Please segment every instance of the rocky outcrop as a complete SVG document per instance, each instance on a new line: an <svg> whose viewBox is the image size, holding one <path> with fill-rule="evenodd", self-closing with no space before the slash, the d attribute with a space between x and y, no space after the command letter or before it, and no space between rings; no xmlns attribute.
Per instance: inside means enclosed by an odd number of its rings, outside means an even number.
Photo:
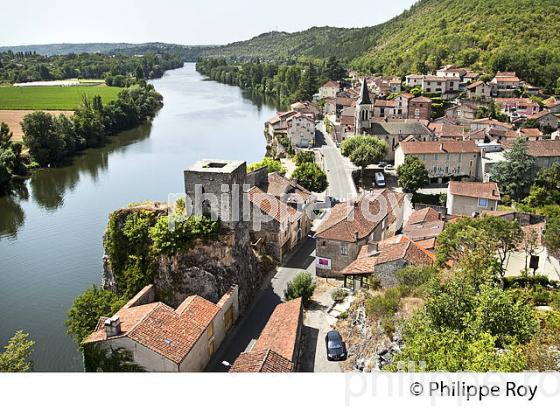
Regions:
<svg viewBox="0 0 560 410"><path fill-rule="evenodd" d="M197 241L192 248L185 252L180 252L174 255L161 255L157 261L157 271L154 282L158 296L172 306L178 306L188 295L197 294L217 304L223 294L234 284L239 285L239 296L241 309L247 307L261 282L262 276L255 256L251 248L248 230L240 226L235 230L229 230L220 234L219 240L212 242Z"/></svg>
<svg viewBox="0 0 560 410"><path fill-rule="evenodd" d="M137 212L144 215L152 226L159 218L166 217L168 209L159 204L145 204L118 210L112 214L105 238L105 248L103 282L103 287L119 294L123 294L123 282L128 285L126 267L120 269L120 276L116 275L109 254L118 255L118 261L142 258L147 261L137 266L142 266L139 272L134 272L131 279L143 286L148 283L154 283L157 299L175 308L187 297L196 294L215 303L219 301L222 295L233 285L239 285L239 294L240 310L244 310L251 302L270 266L265 266L259 262L261 258L253 249L251 244L248 225L240 221L234 228L221 227L218 233L209 237L194 239L187 246L173 253L154 252L150 237L146 239L146 251L134 254L123 233L131 215ZM113 247L110 252L109 246Z"/></svg>

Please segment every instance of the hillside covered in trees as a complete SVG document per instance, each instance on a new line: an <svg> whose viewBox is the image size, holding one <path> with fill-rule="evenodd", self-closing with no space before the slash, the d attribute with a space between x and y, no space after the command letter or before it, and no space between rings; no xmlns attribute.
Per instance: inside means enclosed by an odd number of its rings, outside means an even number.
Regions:
<svg viewBox="0 0 560 410"><path fill-rule="evenodd" d="M445 64L455 64L490 73L500 70L516 71L525 81L554 90L560 75L560 21L557 17L560 12L560 2L556 0L471 0L467 2L456 0L422 0L400 15L380 25L358 29L343 29L327 27L315 28L292 34L275 32L264 34L244 42L239 42L205 51L206 56L210 55L241 59L252 58L283 60L306 57L311 58L325 58L332 55L345 60L354 68L367 72L391 75L404 75L412 72L425 73Z"/></svg>

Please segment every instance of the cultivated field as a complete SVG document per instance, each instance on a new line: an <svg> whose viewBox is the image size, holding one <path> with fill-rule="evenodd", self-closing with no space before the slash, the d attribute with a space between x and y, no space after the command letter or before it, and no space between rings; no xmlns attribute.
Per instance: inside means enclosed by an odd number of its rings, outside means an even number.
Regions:
<svg viewBox="0 0 560 410"><path fill-rule="evenodd" d="M13 140L18 141L22 140L23 134L20 123L27 114L34 112L33 110L0 110L0 123L3 122L7 124L13 133ZM54 115L58 115L63 113L69 116L73 115L73 111L47 111Z"/></svg>
<svg viewBox="0 0 560 410"><path fill-rule="evenodd" d="M90 99L97 95L101 96L104 103L116 99L118 94L121 89L116 87L98 86L70 86L66 87L50 86L45 87L0 87L0 110L75 110L80 104L84 95L87 95Z"/></svg>

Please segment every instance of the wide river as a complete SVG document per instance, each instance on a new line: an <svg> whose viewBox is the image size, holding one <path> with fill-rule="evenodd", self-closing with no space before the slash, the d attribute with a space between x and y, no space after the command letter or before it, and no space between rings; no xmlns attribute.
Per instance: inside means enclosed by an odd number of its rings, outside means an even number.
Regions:
<svg viewBox="0 0 560 410"><path fill-rule="evenodd" d="M243 93L239 88L205 80L195 70L195 65L187 63L183 68L167 72L164 77L152 82L164 98L164 105L152 123L118 135L104 148L88 151L76 158L71 166L38 171L15 195L0 197L0 346L4 346L9 338L19 329L25 330L36 343L33 357L35 371L82 371L82 360L76 346L66 332L64 321L74 298L93 283L100 284L102 271L102 238L110 212L129 203L147 200L166 200L169 193L183 192L183 170L201 158L235 159L255 162L265 155L264 122L274 114L275 109Z"/></svg>

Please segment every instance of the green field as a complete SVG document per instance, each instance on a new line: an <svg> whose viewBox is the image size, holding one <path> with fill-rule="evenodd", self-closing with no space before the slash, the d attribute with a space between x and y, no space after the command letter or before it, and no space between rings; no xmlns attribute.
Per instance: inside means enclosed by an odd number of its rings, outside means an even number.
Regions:
<svg viewBox="0 0 560 410"><path fill-rule="evenodd" d="M104 103L114 100L117 96L121 89L117 87L97 86L70 86L66 87L54 86L44 86L42 87L0 87L0 110L74 110L81 104L83 95L87 95L90 99L96 95L100 95Z"/></svg>

